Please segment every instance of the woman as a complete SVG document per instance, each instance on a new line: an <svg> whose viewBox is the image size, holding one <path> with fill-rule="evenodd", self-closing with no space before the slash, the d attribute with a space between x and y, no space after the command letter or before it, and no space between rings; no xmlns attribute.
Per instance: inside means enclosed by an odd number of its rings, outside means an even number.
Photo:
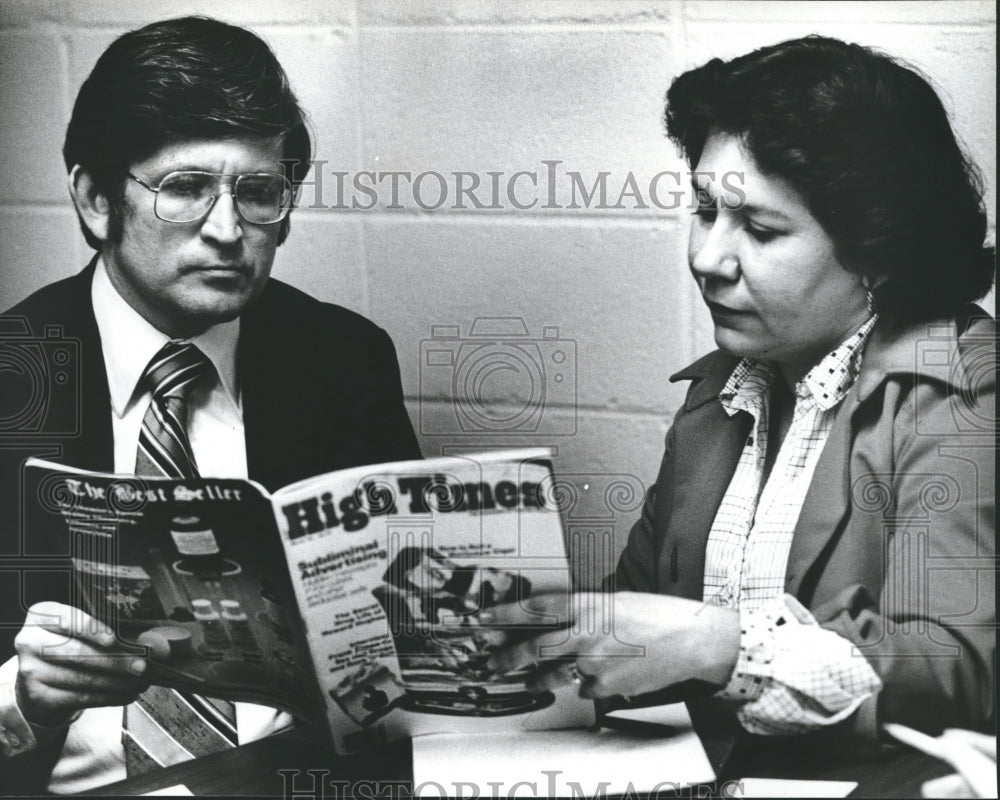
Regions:
<svg viewBox="0 0 1000 800"><path fill-rule="evenodd" d="M775 45L727 62L716 59L677 78L667 94L666 129L688 159L698 204L691 223L689 265L713 319L718 350L673 377L692 382L666 440L661 470L607 587L615 594L535 598L522 607L497 609L496 622L515 626L544 616L577 622L576 633L555 632L499 649L492 662L502 670L537 662L535 683L545 689L575 679L583 696L629 698L666 689L676 698L708 693L753 733L784 734L825 728L875 738L880 722L897 721L934 732L948 726L995 729L995 525L993 427L995 336L994 321L970 303L989 291L993 273L980 182L955 140L941 102L921 75L874 51L828 38L810 37ZM584 618L613 619L612 636Z"/></svg>

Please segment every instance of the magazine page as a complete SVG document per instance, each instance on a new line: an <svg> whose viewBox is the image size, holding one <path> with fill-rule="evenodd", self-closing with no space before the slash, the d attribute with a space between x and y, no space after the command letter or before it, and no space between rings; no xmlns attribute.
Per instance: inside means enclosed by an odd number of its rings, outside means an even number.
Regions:
<svg viewBox="0 0 1000 800"><path fill-rule="evenodd" d="M304 718L317 718L316 689L269 500L262 488L248 481L224 479L183 480L91 473L31 458L25 468L25 520L34 537L44 538L54 554L72 562L75 605L114 628L121 642L143 648L150 659L148 677L156 684L212 696L282 707Z"/></svg>
<svg viewBox="0 0 1000 800"><path fill-rule="evenodd" d="M521 602L539 593L569 591L570 577L558 509L553 492L548 450L524 450L363 467L305 481L274 493L273 502L300 608L338 753L355 751L404 736L441 732L464 733L536 730L587 725L593 722L593 702L579 699L575 685L553 692L531 693L526 686L527 670L499 676L486 668L491 646L504 632L491 629L483 610L502 603Z"/></svg>

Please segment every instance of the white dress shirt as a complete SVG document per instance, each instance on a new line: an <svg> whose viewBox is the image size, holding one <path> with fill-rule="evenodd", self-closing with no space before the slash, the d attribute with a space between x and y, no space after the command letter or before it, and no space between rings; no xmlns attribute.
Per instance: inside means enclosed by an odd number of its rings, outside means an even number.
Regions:
<svg viewBox="0 0 1000 800"><path fill-rule="evenodd" d="M110 281L103 262L99 259L92 284L91 298L99 331L109 386L114 444L114 469L116 473L134 474L140 426L151 399L150 392L137 392L137 384L150 360L170 338L155 328L127 303ZM246 447L236 360L240 324L238 320L219 324L188 340L199 348L215 366L214 379L201 381L188 397L188 434L201 476L247 478ZM122 707L87 709L71 724L61 756L53 772L49 790L56 793L76 793L126 778L121 735ZM293 722L290 714L250 703L236 703L239 743L249 742L287 727ZM16 656L0 668L0 721L18 713L14 705L13 681L16 673Z"/></svg>
<svg viewBox="0 0 1000 800"><path fill-rule="evenodd" d="M127 303L113 286L101 261L99 260L92 285L92 300L107 372L111 404L114 445L114 469L118 473L134 474L140 428L151 399L151 392L137 392L137 384L149 362L170 338L155 328ZM196 345L213 364L216 375L195 385L187 399L189 437L199 471L202 476L237 478L247 478L246 449L239 390L236 373L236 351L240 324L238 320L216 325L187 341Z"/></svg>

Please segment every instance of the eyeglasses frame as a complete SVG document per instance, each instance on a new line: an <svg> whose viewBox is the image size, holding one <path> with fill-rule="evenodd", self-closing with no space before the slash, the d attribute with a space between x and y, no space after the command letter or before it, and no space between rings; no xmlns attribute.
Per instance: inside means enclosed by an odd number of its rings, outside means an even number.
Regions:
<svg viewBox="0 0 1000 800"><path fill-rule="evenodd" d="M159 193L164 182L175 174L195 174L211 176L218 178L234 178L229 194L233 197L233 207L238 217L245 223L255 225L270 225L280 222L286 218L294 206L296 198L296 193L293 186L286 176L275 173L262 172L252 173L215 173L202 170L175 170L164 176L156 187L150 185L129 171L125 174L145 189L157 195L154 201L154 213L157 219L172 224L190 224L196 222L202 222L212 211L218 199L223 192L216 193L203 215L185 221L169 220L160 216L158 209L158 203ZM290 198L288 204L281 207L281 214L277 219L267 222L258 222L248 219L242 214L237 198L239 181L243 178L257 176L278 177L285 181L290 193ZM220 180L219 187L223 185Z"/></svg>

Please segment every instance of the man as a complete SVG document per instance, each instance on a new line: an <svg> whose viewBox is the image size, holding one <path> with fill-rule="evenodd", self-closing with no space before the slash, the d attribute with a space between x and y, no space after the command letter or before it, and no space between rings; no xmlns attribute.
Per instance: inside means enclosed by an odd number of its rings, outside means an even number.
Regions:
<svg viewBox="0 0 1000 800"><path fill-rule="evenodd" d="M356 465L420 457L405 409L394 350L386 333L353 312L317 301L268 277L277 248L288 235L292 189L280 161L309 162L311 141L285 73L266 44L248 31L212 20L191 17L156 23L122 36L101 56L77 99L63 148L71 193L87 242L98 252L83 273L41 289L2 318L15 350L24 341L62 342L75 360L66 371L72 384L37 386L45 414L0 443L0 528L5 559L31 552L31 532L19 528L19 470L26 456L36 454L85 469L145 474L194 469L203 476L250 477L271 490L317 473ZM27 565L4 575L0 597L4 623L23 617L13 648L6 632L0 673L0 783L4 790L77 792L126 777L121 710L147 688L145 659L124 657L111 632L68 605L66 572L32 570ZM191 465L160 463L172 452L149 426L154 407L174 409L150 375L176 352L197 361L197 380L184 390L175 443L186 438ZM289 725L287 714L239 703L234 711L239 742L257 738Z"/></svg>

